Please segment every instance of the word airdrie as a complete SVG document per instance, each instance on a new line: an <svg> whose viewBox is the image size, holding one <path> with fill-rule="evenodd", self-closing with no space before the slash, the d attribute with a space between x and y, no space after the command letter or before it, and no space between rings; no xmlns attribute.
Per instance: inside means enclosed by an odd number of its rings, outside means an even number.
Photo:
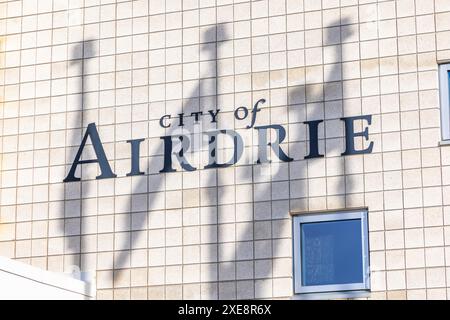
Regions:
<svg viewBox="0 0 450 320"><path fill-rule="evenodd" d="M281 146L286 137L286 130L282 125L274 124L254 126L259 109L258 105L266 101L262 98L255 105L251 112L245 107L240 107L235 110L235 118L242 121L251 113L252 117L251 122L247 129L257 130L258 143L256 164L268 163L270 152L283 162L289 162L295 160L285 153ZM244 149L243 138L235 131L228 128L203 132L208 142L208 162L204 164L204 169L229 167L236 164L242 156ZM87 128L67 176L63 181L68 182L81 180L75 174L78 165L96 163L100 168L101 174L96 179L114 178L117 176L112 170L106 155L98 132L95 123L90 123ZM191 165L185 156L191 146L191 137L185 133L159 137L164 145L163 166L158 172L165 173L178 171L174 168L174 160L176 160L182 169L188 171L194 171L198 169ZM370 142L366 149L357 150L355 146L355 137L361 137L369 141L369 127L372 121L372 115L363 115L359 116L341 118L345 127L345 149L341 155L345 156L350 155L372 153L374 142ZM324 120L314 120L302 122L307 126L309 134L309 152L303 159L311 159L324 157L319 150L319 126ZM145 139L138 139L126 140L130 144L131 164L130 172L126 176L144 175L139 166L140 152L140 145ZM232 157L226 161L219 162L217 150L221 149L218 142L221 135L229 138L233 143ZM85 160L80 160L88 138L92 143L96 158ZM355 132L354 122L358 120L368 122L363 131ZM170 126L171 115L166 115L160 118L160 126L165 127ZM212 122L216 122L219 110L208 110ZM182 115L177 123L183 126ZM271 135L274 139L268 140L269 133L276 133ZM199 112L194 120L198 121Z"/></svg>

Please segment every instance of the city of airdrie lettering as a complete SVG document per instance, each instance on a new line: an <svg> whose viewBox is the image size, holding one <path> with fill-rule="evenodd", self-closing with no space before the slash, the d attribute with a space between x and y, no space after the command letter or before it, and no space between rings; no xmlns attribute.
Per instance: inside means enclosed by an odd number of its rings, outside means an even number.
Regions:
<svg viewBox="0 0 450 320"><path fill-rule="evenodd" d="M259 111L258 105L266 100L260 99L251 111L244 107L239 107L234 114L236 119L243 120L251 113L251 123L245 128L257 130L258 142L256 165L269 162L270 152L284 162L289 162L295 160L287 155L281 146L286 137L286 130L282 125L274 124L255 126L256 116ZM244 148L242 137L236 131L229 129L223 129L203 132L208 142L208 162L204 164L203 169L228 167L237 163L242 155ZM112 170L102 145L95 123L90 123L87 128L67 176L63 181L68 182L81 180L75 174L78 165L95 163L99 166L101 173L96 179L114 178L117 176ZM174 167L174 159L185 171L194 171L198 169L190 164L185 155L189 150L191 144L189 136L185 134L170 135L160 137L164 147L164 163L159 172L163 173L177 171ZM363 115L359 116L340 118L344 122L345 132L345 149L341 154L341 156L372 153L374 142L370 142L367 148L357 150L355 146L355 137L361 137L369 141L369 127L372 121L372 115ZM302 122L307 126L309 135L308 153L303 159L311 159L324 157L319 150L319 127L324 120L314 120ZM126 140L130 145L131 168L127 176L133 176L146 174L139 168L140 145L145 139ZM217 157L219 148L218 137L222 135L226 136L233 141L233 156L227 161L219 162ZM90 138L96 157L95 159L80 160L88 138ZM366 123L362 131L355 132L354 123L357 119ZM160 126L169 127L167 120L172 119L168 114L160 118ZM208 110L212 122L216 122L219 110ZM183 114L180 114L178 124L183 126ZM275 138L268 141L269 132L274 133ZM202 113L193 113L196 122ZM180 151L174 151L175 144Z"/></svg>

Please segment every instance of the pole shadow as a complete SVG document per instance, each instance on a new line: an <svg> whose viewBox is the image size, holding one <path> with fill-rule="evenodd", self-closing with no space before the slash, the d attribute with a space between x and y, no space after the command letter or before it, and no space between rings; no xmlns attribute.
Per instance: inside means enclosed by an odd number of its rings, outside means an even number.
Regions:
<svg viewBox="0 0 450 320"><path fill-rule="evenodd" d="M213 216L208 238L217 240L208 243L211 257L216 257L211 260L212 268L206 278L210 279L210 285L216 288L212 296L202 298L221 299L225 298L230 299L240 298L235 294L238 281L236 274L236 263L246 261L253 264L252 276L247 279L252 282L255 288L255 263L260 263L255 260L254 254L246 260L238 260L235 255L240 252L247 251L250 246L255 253L255 227L258 222L255 218L257 208L262 204L255 201L251 204L253 213L251 221L247 221L247 227L240 232L244 234L252 235L251 240L236 242L234 246L233 258L225 264L220 261L219 222L222 211L220 199L227 194L219 194L219 174L217 169L209 169L207 182L198 186L198 191L200 195L201 185L209 186L215 191L216 195L212 197L212 211L217 213L215 223ZM332 68L328 73L327 78L323 80L323 86L317 90L317 86L310 86L307 82L296 87L289 88L287 100L289 112L300 119L307 113L307 120L321 120L326 112L325 108L328 92L335 92L340 85L341 95L335 96L335 101L341 102L341 107L343 112L342 79L342 43L352 34L348 32L342 33L341 26L349 24L348 20L344 18L336 21L326 28L323 46L332 45L336 59ZM215 61L215 69L213 73L215 78L215 96L216 108L220 108L218 100L217 53L223 43L218 38L227 39L228 36L220 24L207 30L203 36L207 40L201 46L210 61ZM113 266L113 288L123 272L130 268L130 255L138 239L131 237L129 249L120 251L114 259ZM156 168L162 169L161 157L150 157L146 171L146 179L142 179L133 189L129 200L131 208L132 196L147 189L150 177ZM272 274L273 261L277 253L286 249L274 244L274 235L271 225L271 247L266 249L272 253L261 261L265 260L269 266L257 278L270 279ZM270 173L267 186L258 192L266 192L272 196L264 205L272 206L273 182L286 181L286 172L272 163L271 168L278 167L276 171ZM181 113L198 107L198 111L206 111L200 104L200 94L181 100L182 104L178 110L171 110L172 114ZM148 202L145 220L141 219L138 225L130 229L130 234L135 230L144 230L149 231L148 220L151 213ZM259 181L259 177L255 176L260 170L260 166L253 162L250 166L252 178L251 189L253 194L255 190L255 181ZM163 185L171 173L161 173L165 176L156 182L152 181L152 190L165 189ZM325 146L326 133L324 128L320 146L321 154L326 154L337 151ZM301 167L303 171L298 175L304 177L305 187L309 180L307 170L308 163L315 160L297 160L305 163ZM352 184L345 182L345 168L342 168L346 194L351 192ZM174 126L165 130L165 135L169 136L178 133ZM293 209L295 200L289 195L287 199L290 204L288 211ZM80 239L74 239L73 247L81 246ZM200 84L191 91L200 93L202 89ZM289 183L291 162L287 166ZM272 220L273 213L271 207L269 220ZM82 137L76 137L75 146ZM80 63L83 71L84 62L83 58ZM145 191L149 202L149 192ZM219 289L223 283L225 290ZM83 93L80 102L83 106ZM286 143L281 146L291 145L291 143ZM81 85L83 89L84 84L82 79ZM166 100L170 93L169 91L166 95ZM306 112L300 108L307 108ZM235 212L235 217L240 213ZM81 46L86 47L85 42ZM233 207L236 208L236 200ZM253 291L253 297L257 294ZM306 128L303 133L306 135ZM341 77L336 77L337 73ZM252 200L255 195L251 195ZM166 243L163 248L167 248ZM79 266L79 256L77 260ZM165 277L165 273L160 276Z"/></svg>

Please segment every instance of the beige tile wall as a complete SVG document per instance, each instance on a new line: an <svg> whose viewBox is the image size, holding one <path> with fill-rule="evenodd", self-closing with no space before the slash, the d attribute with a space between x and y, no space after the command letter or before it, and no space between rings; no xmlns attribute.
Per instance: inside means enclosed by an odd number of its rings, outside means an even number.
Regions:
<svg viewBox="0 0 450 320"><path fill-rule="evenodd" d="M262 0L258 1L218 0L146 0L124 1L102 0L1 0L0 5L0 108L1 120L0 254L54 271L67 271L74 265L96 273L99 299L251 298L287 298L293 291L290 211L368 206L373 299L446 299L450 233L450 146L440 146L440 122L437 61L450 60L450 0ZM159 174L163 162L160 136L181 133L177 128L161 129L157 123L162 115L213 109L220 107L218 128L234 129L242 135L246 148L237 166L216 170ZM235 121L233 113L238 106L250 106L262 97L267 100L257 118L257 125L276 123L285 126L288 136L282 147L296 160L288 164L275 161L268 165L255 165L257 133L245 128L249 121ZM62 183L89 122L96 122L109 161L118 179L94 180L98 170L95 165L83 165L82 182ZM344 148L342 116L373 114L370 136L375 145L372 155L341 157ZM320 150L326 154L325 159L302 160L307 152L306 120L326 119L320 128ZM146 176L124 177L131 167L127 139L146 138L141 147L141 167ZM187 156L195 166L204 166L208 149L200 143ZM185 128L201 141L201 132L216 127L205 118L196 126L189 120Z"/></svg>

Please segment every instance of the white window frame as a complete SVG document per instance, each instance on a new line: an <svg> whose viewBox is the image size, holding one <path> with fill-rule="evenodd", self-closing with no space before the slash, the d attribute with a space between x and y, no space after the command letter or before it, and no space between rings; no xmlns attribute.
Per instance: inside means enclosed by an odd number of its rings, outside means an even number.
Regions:
<svg viewBox="0 0 450 320"><path fill-rule="evenodd" d="M441 124L442 140L450 140L450 99L449 95L450 85L448 77L448 73L450 70L450 62L445 64L439 64L439 84L440 98L441 120Z"/></svg>
<svg viewBox="0 0 450 320"><path fill-rule="evenodd" d="M357 292L363 290L367 291L370 290L370 275L369 252L368 227L368 218L367 208L354 211L342 211L330 213L301 214L293 216L294 230L293 238L294 244L293 248L294 262L294 293L298 294L323 293L351 291ZM350 220L353 219L361 219L361 231L363 267L363 282L359 283L331 285L302 286L302 280L301 255L301 229L300 225L304 223L334 221Z"/></svg>

